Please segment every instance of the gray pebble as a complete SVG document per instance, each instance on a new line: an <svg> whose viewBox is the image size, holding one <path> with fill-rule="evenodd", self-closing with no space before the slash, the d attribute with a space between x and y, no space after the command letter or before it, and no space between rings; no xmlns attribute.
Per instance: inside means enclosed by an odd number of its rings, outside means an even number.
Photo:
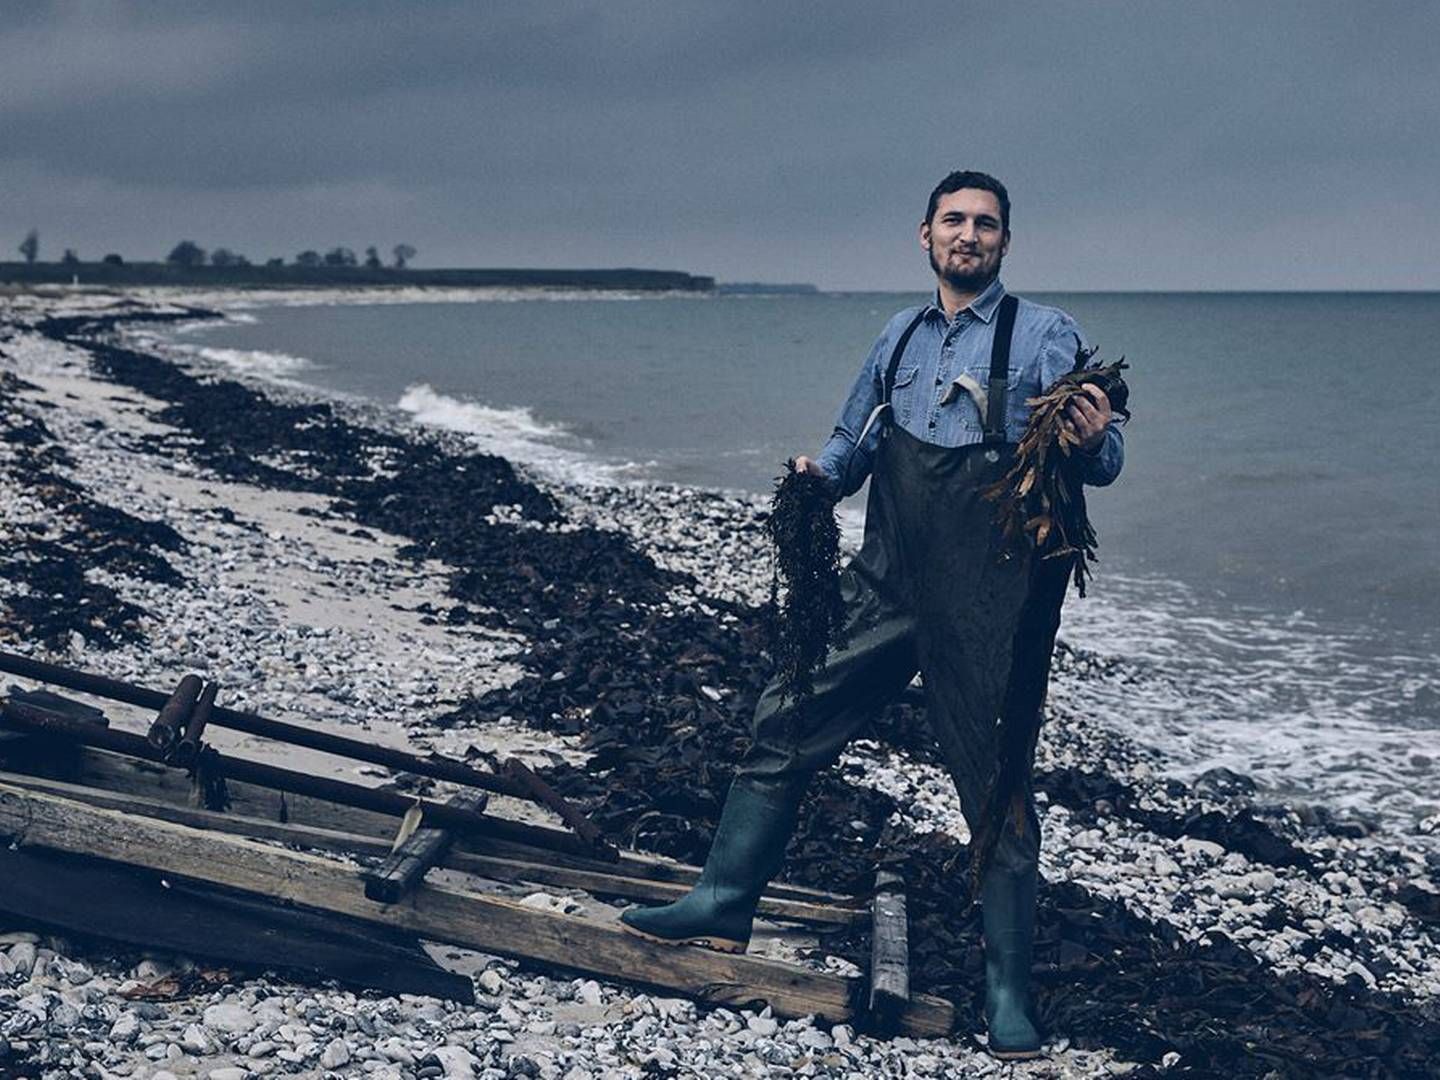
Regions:
<svg viewBox="0 0 1440 1080"><path fill-rule="evenodd" d="M37 948L32 942L22 941L10 946L7 955L17 973L28 976L34 969L37 957Z"/></svg>
<svg viewBox="0 0 1440 1080"><path fill-rule="evenodd" d="M242 1005L227 1002L213 1005L205 1009L203 1015L203 1024L211 1030L234 1035L246 1034L255 1028L258 1022L254 1014Z"/></svg>
<svg viewBox="0 0 1440 1080"><path fill-rule="evenodd" d="M333 1070L348 1063L351 1058L350 1046L343 1039L335 1038L328 1043L320 1059L321 1066L326 1069Z"/></svg>

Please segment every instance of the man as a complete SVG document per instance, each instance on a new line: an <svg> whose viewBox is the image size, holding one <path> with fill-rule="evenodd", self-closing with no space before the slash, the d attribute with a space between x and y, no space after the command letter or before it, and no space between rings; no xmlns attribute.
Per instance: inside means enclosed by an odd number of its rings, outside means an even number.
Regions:
<svg viewBox="0 0 1440 1080"><path fill-rule="evenodd" d="M818 458L797 457L795 467L825 479L840 498L871 480L863 547L841 575L848 643L828 653L811 701L800 707L773 683L763 692L754 717L754 743L737 770L703 873L694 889L675 904L623 913L626 928L653 940L744 951L760 893L779 867L809 777L832 762L871 718L921 672L930 719L972 832L972 861L984 836L980 895L986 959L986 1010L990 1051L1001 1057L1035 1057L1042 1044L1031 1013L1029 987L1040 830L1030 787L1030 768L1069 565L1003 544L993 523L994 505L979 494L1005 472L1028 419L1027 402L1072 368L1081 339L1075 321L1065 312L1007 295L998 275L1010 241L1008 193L1000 182L982 172L953 172L933 190L918 235L937 280L934 301L892 316L862 368ZM1104 392L1091 385L1066 418L1081 442L1073 464L1081 481L1099 486L1114 481L1123 463L1123 442Z"/></svg>

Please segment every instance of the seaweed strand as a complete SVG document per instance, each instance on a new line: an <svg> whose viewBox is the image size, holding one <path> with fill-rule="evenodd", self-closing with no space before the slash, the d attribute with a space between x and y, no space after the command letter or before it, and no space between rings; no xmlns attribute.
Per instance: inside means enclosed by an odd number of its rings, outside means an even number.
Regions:
<svg viewBox="0 0 1440 1080"><path fill-rule="evenodd" d="M793 458L786 462L786 473L777 480L766 527L775 549L769 603L772 652L783 696L799 704L813 696L813 677L823 666L828 649L845 644L845 606L839 588L839 530L835 514L835 501L823 478L795 470Z"/></svg>

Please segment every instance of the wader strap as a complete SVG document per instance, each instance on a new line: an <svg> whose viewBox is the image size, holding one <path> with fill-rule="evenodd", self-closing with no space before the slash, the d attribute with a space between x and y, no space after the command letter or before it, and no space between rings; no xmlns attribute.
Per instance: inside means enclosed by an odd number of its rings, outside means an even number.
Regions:
<svg viewBox="0 0 1440 1080"><path fill-rule="evenodd" d="M885 376L882 403L889 404L893 393L894 384L902 357L910 339L914 332L925 317L925 308L912 319L912 320L900 337L891 355Z"/></svg>
<svg viewBox="0 0 1440 1080"><path fill-rule="evenodd" d="M985 420L984 442L1005 442L1005 416L1007 401L1007 387L1011 342L1018 304L1018 297L1008 293L999 304L997 321L992 342L987 409Z"/></svg>

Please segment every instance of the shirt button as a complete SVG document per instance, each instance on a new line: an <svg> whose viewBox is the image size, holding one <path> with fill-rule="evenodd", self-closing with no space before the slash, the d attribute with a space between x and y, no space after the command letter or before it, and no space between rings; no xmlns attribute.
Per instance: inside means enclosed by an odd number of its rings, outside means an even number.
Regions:
<svg viewBox="0 0 1440 1080"><path fill-rule="evenodd" d="M942 385L943 381L939 376L935 380L935 385L938 386Z"/></svg>
<svg viewBox="0 0 1440 1080"><path fill-rule="evenodd" d="M933 430L936 426L936 420L932 419L928 422L928 427Z"/></svg>

